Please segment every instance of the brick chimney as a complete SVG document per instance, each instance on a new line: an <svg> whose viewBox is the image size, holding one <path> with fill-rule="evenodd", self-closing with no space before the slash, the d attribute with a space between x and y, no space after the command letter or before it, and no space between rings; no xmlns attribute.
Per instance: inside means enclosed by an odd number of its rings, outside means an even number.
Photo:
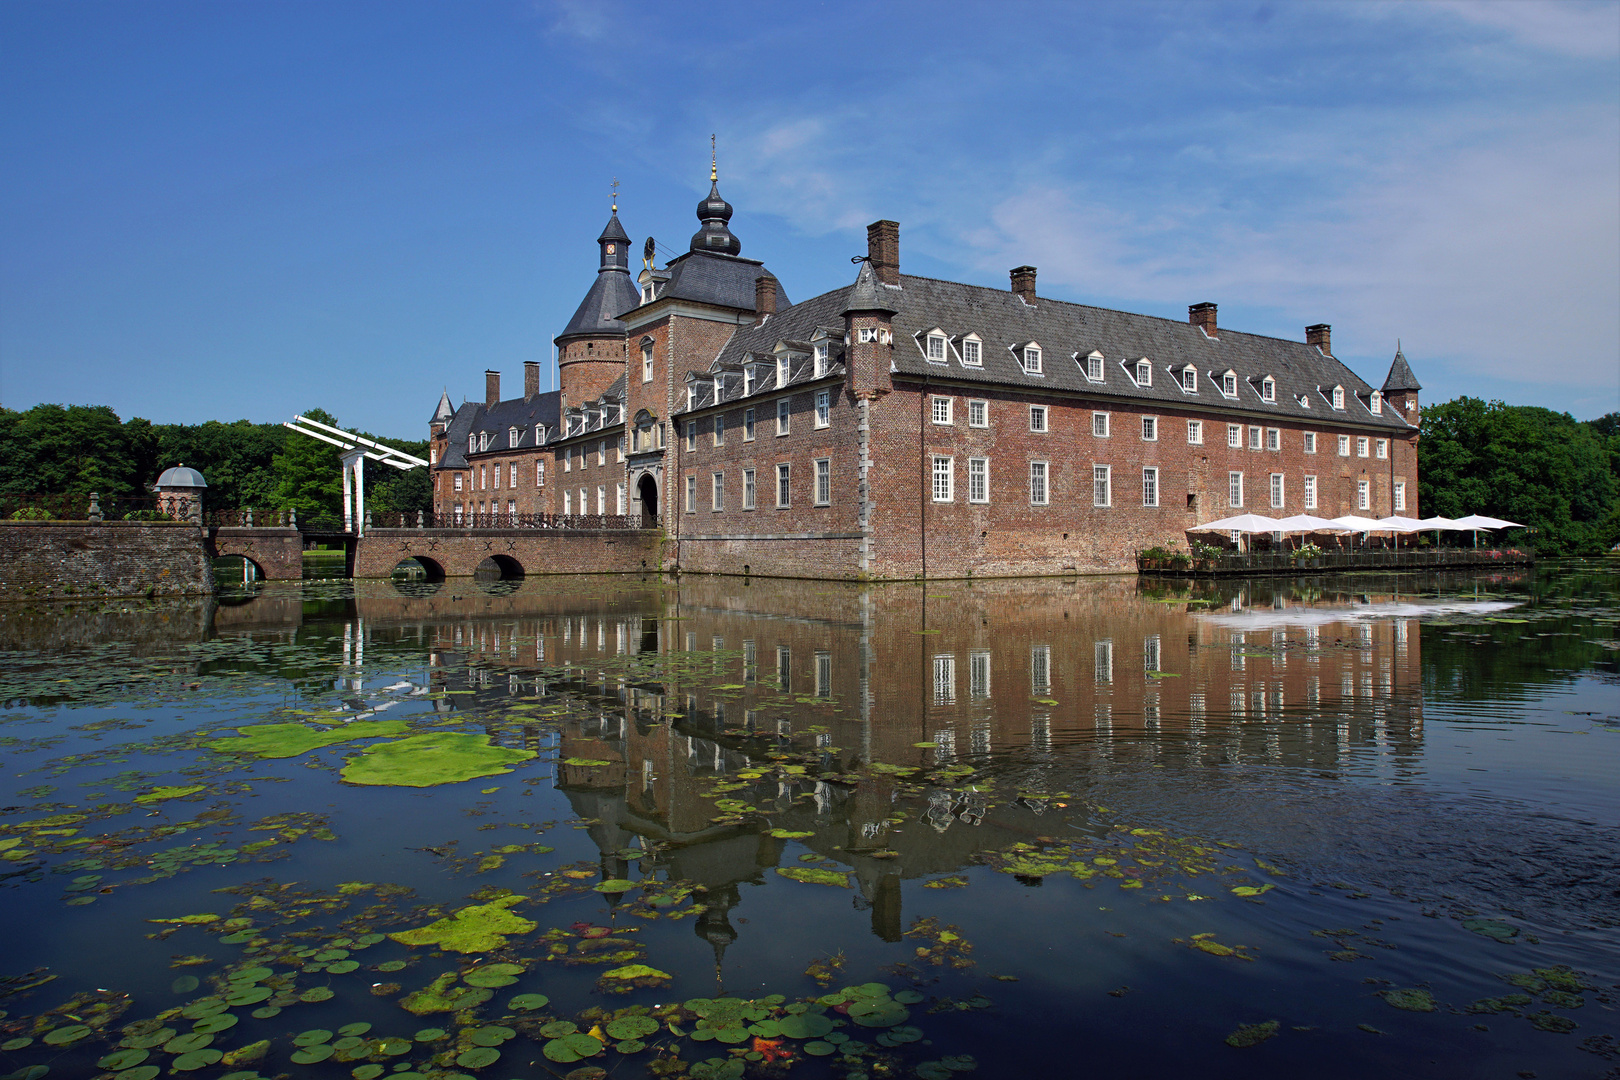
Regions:
<svg viewBox="0 0 1620 1080"><path fill-rule="evenodd" d="M755 298L756 324L763 323L767 317L776 313L778 296L778 279L767 272L761 274L756 280Z"/></svg>
<svg viewBox="0 0 1620 1080"><path fill-rule="evenodd" d="M525 401L531 400L540 393L540 364L535 361L526 361L524 366L525 390Z"/></svg>
<svg viewBox="0 0 1620 1080"><path fill-rule="evenodd" d="M486 370L486 405L492 407L499 403L500 397L500 372L493 370Z"/></svg>
<svg viewBox="0 0 1620 1080"><path fill-rule="evenodd" d="M899 286L899 226L896 221L880 220L868 225L868 253L869 261L878 280L884 284Z"/></svg>
<svg viewBox="0 0 1620 1080"><path fill-rule="evenodd" d="M1189 323L1202 329L1206 335L1212 338L1217 337L1217 304L1209 302L1189 305Z"/></svg>
<svg viewBox="0 0 1620 1080"><path fill-rule="evenodd" d="M1306 342L1308 346L1316 346L1326 355L1331 356L1330 334L1331 328L1329 324L1317 324L1306 327Z"/></svg>
<svg viewBox="0 0 1620 1080"><path fill-rule="evenodd" d="M1036 283L1037 269L1033 266L1026 265L1013 268L1010 272L1011 291L1017 294L1028 304L1034 305L1036 301Z"/></svg>

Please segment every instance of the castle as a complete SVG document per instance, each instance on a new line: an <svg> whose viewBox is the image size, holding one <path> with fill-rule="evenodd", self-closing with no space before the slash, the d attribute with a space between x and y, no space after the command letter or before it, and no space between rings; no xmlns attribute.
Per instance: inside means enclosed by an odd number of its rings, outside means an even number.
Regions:
<svg viewBox="0 0 1620 1080"><path fill-rule="evenodd" d="M901 274L898 223L880 220L868 227L868 249L852 284L794 304L763 263L743 257L714 173L689 250L658 268L649 239L639 275L631 279L627 236L615 208L599 239L598 276L555 343L559 390L541 394L539 362L527 362L523 396L502 400L499 372L487 370L485 399L456 406L443 394L429 424L434 502L439 519L468 525L513 523L529 515L634 515L665 530L669 560L687 571L816 577L1008 576L1131 570L1141 548L1186 546L1188 528L1232 513L1417 516L1418 383L1400 351L1379 388L1365 382L1332 355L1328 324L1308 326L1303 343L1219 328L1215 303L1193 304L1186 323L1038 296L1034 266L1016 267L1006 291Z"/></svg>

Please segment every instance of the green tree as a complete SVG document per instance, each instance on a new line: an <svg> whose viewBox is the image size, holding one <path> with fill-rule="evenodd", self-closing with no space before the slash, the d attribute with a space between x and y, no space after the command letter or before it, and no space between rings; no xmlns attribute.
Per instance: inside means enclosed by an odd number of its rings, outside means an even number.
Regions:
<svg viewBox="0 0 1620 1080"><path fill-rule="evenodd" d="M430 480L427 468L419 467L408 470L398 470L390 466L373 463L367 469L367 509L375 513L403 513L412 518L418 510L432 510L432 497ZM385 445L422 459L427 457L427 442L423 440L405 440L374 436L367 436Z"/></svg>
<svg viewBox="0 0 1620 1080"><path fill-rule="evenodd" d="M109 407L42 404L23 412L0 409L0 495L52 494L85 499L92 490L107 496L144 494L146 486L157 478L140 475L139 447L133 448L121 420Z"/></svg>
<svg viewBox="0 0 1620 1080"><path fill-rule="evenodd" d="M311 437L288 432L282 447L273 457L275 487L271 495L272 509L293 509L302 521L321 516L342 517L342 462L337 447ZM303 416L334 427L338 426L336 418L319 408L304 411Z"/></svg>
<svg viewBox="0 0 1620 1080"><path fill-rule="evenodd" d="M1424 409L1419 451L1420 503L1425 512L1452 518L1479 512L1520 522L1532 528L1535 548L1542 555L1597 554L1615 542L1620 518L1620 484L1609 462L1609 449L1594 427L1546 409L1464 397Z"/></svg>
<svg viewBox="0 0 1620 1080"><path fill-rule="evenodd" d="M154 429L159 467L166 468L183 463L202 472L209 486L205 496L206 506L217 509L273 508L277 481L274 458L283 449L291 433L275 424L254 424L241 419L230 424L212 420L198 425L163 425Z"/></svg>

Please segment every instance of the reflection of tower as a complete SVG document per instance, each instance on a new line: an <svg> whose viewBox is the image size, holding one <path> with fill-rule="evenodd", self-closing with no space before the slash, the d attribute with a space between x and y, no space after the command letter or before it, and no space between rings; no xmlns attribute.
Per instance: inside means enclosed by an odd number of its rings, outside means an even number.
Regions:
<svg viewBox="0 0 1620 1080"><path fill-rule="evenodd" d="M715 956L716 997L723 996L723 959L726 948L737 939L738 933L729 921L729 912L740 900L735 884L728 884L707 893L704 898L705 910L698 918L694 928L697 935L710 943Z"/></svg>

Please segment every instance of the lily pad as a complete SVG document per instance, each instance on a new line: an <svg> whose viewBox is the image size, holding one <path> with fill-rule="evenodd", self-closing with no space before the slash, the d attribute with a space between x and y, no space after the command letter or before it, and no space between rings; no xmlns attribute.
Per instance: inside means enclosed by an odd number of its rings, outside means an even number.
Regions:
<svg viewBox="0 0 1620 1080"><path fill-rule="evenodd" d="M535 929L537 923L511 913L508 909L524 900L524 896L512 895L485 904L469 906L424 927L390 934L391 939L406 945L437 945L444 950L463 953L486 952L505 946L508 942L506 935L526 933Z"/></svg>
<svg viewBox="0 0 1620 1080"><path fill-rule="evenodd" d="M545 994L529 993L516 996L507 1003L510 1010L517 1011L526 1011L544 1008L548 1004L550 999Z"/></svg>
<svg viewBox="0 0 1620 1080"><path fill-rule="evenodd" d="M606 893L619 893L627 891L635 887L635 883L625 879L608 879L592 887L596 891Z"/></svg>
<svg viewBox="0 0 1620 1080"><path fill-rule="evenodd" d="M293 1040L294 1046L305 1047L327 1043L332 1039L334 1033L327 1029L311 1029L294 1036Z"/></svg>
<svg viewBox="0 0 1620 1080"><path fill-rule="evenodd" d="M355 1022L341 1027L337 1030L337 1034L346 1037L363 1035L370 1031L373 1026L367 1022Z"/></svg>
<svg viewBox="0 0 1620 1080"><path fill-rule="evenodd" d="M1416 1012L1433 1012L1436 1008L1435 1000L1429 991L1419 988L1382 991L1379 996L1388 1004L1399 1009Z"/></svg>
<svg viewBox="0 0 1620 1080"><path fill-rule="evenodd" d="M396 1036L390 1036L376 1041L375 1048L377 1052L389 1056L399 1056L411 1052L413 1044L411 1040Z"/></svg>
<svg viewBox="0 0 1620 1080"><path fill-rule="evenodd" d="M409 729L404 720L357 720L326 731L296 723L268 723L236 728L240 736L212 740L205 745L225 753L245 753L264 758L292 758L321 747L366 738L402 735Z"/></svg>
<svg viewBox="0 0 1620 1080"><path fill-rule="evenodd" d="M573 1033L548 1041L543 1048L544 1056L550 1060L562 1064L572 1063L602 1053L603 1044L592 1036L580 1033Z"/></svg>
<svg viewBox="0 0 1620 1080"><path fill-rule="evenodd" d="M501 1057L501 1052L493 1047L483 1046L477 1046L457 1055L455 1061L457 1065L467 1068L479 1069L494 1063Z"/></svg>
<svg viewBox="0 0 1620 1080"><path fill-rule="evenodd" d="M153 791L136 796L133 801L141 805L149 805L194 794L206 790L206 785L197 784L182 786L164 786L156 787Z"/></svg>
<svg viewBox="0 0 1620 1080"><path fill-rule="evenodd" d="M815 835L813 831L801 831L782 828L772 828L768 833L771 837L779 839L803 839L811 837Z"/></svg>
<svg viewBox="0 0 1620 1080"><path fill-rule="evenodd" d="M82 1024L76 1024L54 1029L48 1032L42 1037L44 1042L50 1045L61 1046L69 1045L82 1039L92 1034L91 1028Z"/></svg>
<svg viewBox="0 0 1620 1080"><path fill-rule="evenodd" d="M173 1027L164 1026L151 1031L143 1031L137 1034L131 1034L122 1039L120 1045L131 1048L148 1048L160 1046L176 1036L177 1032Z"/></svg>
<svg viewBox="0 0 1620 1080"><path fill-rule="evenodd" d="M428 787L510 772L509 765L536 757L536 751L495 746L489 735L458 732L434 732L380 744L350 758L342 770L342 777L346 782L363 785Z"/></svg>
<svg viewBox="0 0 1620 1080"><path fill-rule="evenodd" d="M226 1012L199 1020L193 1026L193 1033L216 1033L234 1027L239 1022L239 1018L233 1014Z"/></svg>
<svg viewBox="0 0 1620 1080"><path fill-rule="evenodd" d="M188 994L197 989L201 983L196 976L184 975L175 979L171 984L171 992L178 994Z"/></svg>
<svg viewBox="0 0 1620 1080"><path fill-rule="evenodd" d="M619 1040L639 1039L658 1030L659 1022L646 1015L632 1015L623 1017L606 1025L604 1030L612 1039Z"/></svg>
<svg viewBox="0 0 1620 1080"><path fill-rule="evenodd" d="M1241 1025L1225 1038L1225 1042L1230 1046L1237 1048L1252 1047L1277 1035L1280 1029L1280 1021L1272 1020L1261 1023Z"/></svg>
<svg viewBox="0 0 1620 1080"><path fill-rule="evenodd" d="M212 1048L205 1048L180 1055L171 1062L171 1068L176 1071L194 1071L212 1066L218 1063L223 1057L222 1051ZM297 1061L297 1054L292 1057Z"/></svg>
<svg viewBox="0 0 1620 1080"><path fill-rule="evenodd" d="M336 1051L331 1045L323 1043L314 1045L306 1046L290 1055L290 1060L298 1064L313 1064L330 1058Z"/></svg>
<svg viewBox="0 0 1620 1080"><path fill-rule="evenodd" d="M803 1052L812 1056L827 1056L836 1052L837 1048L834 1044L819 1040L812 1040L804 1044L802 1048Z"/></svg>
<svg viewBox="0 0 1620 1080"><path fill-rule="evenodd" d="M468 1035L469 1040L476 1046L483 1047L494 1047L502 1044L516 1035L516 1031L512 1028L501 1025L487 1025L472 1030Z"/></svg>
<svg viewBox="0 0 1620 1080"><path fill-rule="evenodd" d="M849 887L848 877L846 872L802 867L777 867L776 874L796 881L845 888Z"/></svg>
<svg viewBox="0 0 1620 1080"><path fill-rule="evenodd" d="M97 1066L103 1069L118 1071L128 1069L141 1064L150 1056L150 1051L146 1049L121 1049L104 1056L97 1061Z"/></svg>
<svg viewBox="0 0 1620 1080"><path fill-rule="evenodd" d="M298 995L299 1000L308 1003L313 1003L328 1000L335 996L335 992L329 988L317 986L306 990Z"/></svg>
<svg viewBox="0 0 1620 1080"><path fill-rule="evenodd" d="M796 1039L819 1039L833 1031L834 1023L826 1015L810 1013L784 1015L778 1022L780 1033L786 1037Z"/></svg>
<svg viewBox="0 0 1620 1080"><path fill-rule="evenodd" d="M494 963L477 968L463 976L463 981L472 986L496 988L511 985L517 981L516 976L525 970L521 965L506 963Z"/></svg>
<svg viewBox="0 0 1620 1080"><path fill-rule="evenodd" d="M604 973L601 979L622 980L668 980L672 978L670 974L643 964L631 964L614 969Z"/></svg>

